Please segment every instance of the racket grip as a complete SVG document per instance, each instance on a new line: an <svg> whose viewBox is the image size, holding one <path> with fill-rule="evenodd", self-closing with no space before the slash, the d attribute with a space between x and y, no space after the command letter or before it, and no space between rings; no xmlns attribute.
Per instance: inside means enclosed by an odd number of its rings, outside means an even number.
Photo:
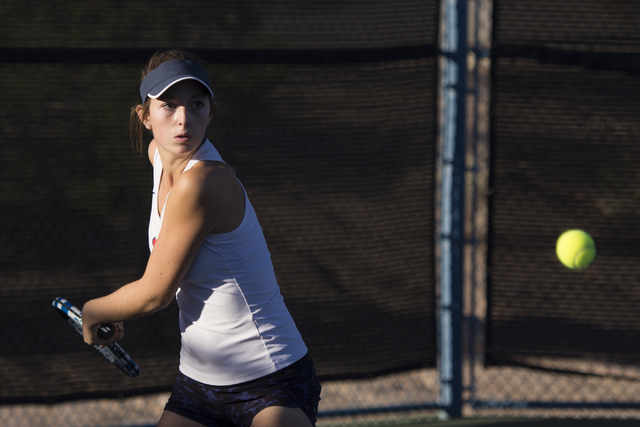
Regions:
<svg viewBox="0 0 640 427"><path fill-rule="evenodd" d="M115 331L115 328L113 324L108 324L104 325L101 325L97 332L98 337L103 339L107 339L114 335Z"/></svg>

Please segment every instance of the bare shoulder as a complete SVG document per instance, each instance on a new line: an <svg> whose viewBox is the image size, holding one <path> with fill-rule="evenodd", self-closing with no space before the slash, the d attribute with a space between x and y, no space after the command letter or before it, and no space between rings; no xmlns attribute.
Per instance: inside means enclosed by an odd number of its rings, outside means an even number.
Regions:
<svg viewBox="0 0 640 427"><path fill-rule="evenodd" d="M222 162L204 161L198 163L188 171L181 174L180 179L175 182L172 192L178 193L176 199L184 208L194 213L201 212L207 219L205 223L209 224L208 230L212 233L225 233L235 230L240 224L244 218L245 200L244 190L237 179L235 173L231 167Z"/></svg>
<svg viewBox="0 0 640 427"><path fill-rule="evenodd" d="M200 161L189 170L180 175L180 179L176 181L175 186L179 186L179 191L189 190L209 196L220 196L229 191L235 191L239 186L235 173L231 167L224 163L215 161Z"/></svg>

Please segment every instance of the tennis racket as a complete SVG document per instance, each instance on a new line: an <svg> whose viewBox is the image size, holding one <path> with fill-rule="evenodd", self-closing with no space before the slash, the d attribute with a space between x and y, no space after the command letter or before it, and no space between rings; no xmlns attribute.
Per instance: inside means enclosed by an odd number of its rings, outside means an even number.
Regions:
<svg viewBox="0 0 640 427"><path fill-rule="evenodd" d="M108 360L112 363L128 376L134 378L140 374L140 370L138 366L122 348L117 343L113 343L108 346L101 347L97 345L92 346L98 351ZM58 296L52 304L58 313L83 337L82 316L81 311L65 299ZM98 331L98 336L104 339L108 339L116 331L111 325L102 325Z"/></svg>

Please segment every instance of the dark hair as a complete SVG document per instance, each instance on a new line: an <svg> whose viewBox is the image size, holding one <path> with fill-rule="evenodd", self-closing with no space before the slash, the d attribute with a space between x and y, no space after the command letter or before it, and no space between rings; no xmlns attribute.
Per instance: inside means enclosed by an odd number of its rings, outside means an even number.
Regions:
<svg viewBox="0 0 640 427"><path fill-rule="evenodd" d="M149 72L166 62L177 59L194 61L202 64L203 62L200 58L193 54L178 50L157 51L149 60L147 64L141 71L141 83ZM149 113L150 99L147 98L144 104L137 104L131 108L130 117L130 140L134 148L142 153L144 144L143 139L145 127L137 112L137 108L142 105L143 109L142 117L146 117ZM209 94L210 106L214 102Z"/></svg>

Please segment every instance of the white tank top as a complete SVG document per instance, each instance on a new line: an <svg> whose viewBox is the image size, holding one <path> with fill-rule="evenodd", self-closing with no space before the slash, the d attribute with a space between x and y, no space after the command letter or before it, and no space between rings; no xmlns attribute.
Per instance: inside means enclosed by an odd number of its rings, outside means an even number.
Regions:
<svg viewBox="0 0 640 427"><path fill-rule="evenodd" d="M182 346L180 356L180 372L202 383L221 386L232 385L256 379L281 369L299 360L307 353L307 349L283 300L276 279L268 249L254 210L245 193L245 214L240 226L232 232L220 234L209 234L202 245L194 261L176 294L180 312L179 320L182 338ZM154 157L154 187L149 229L149 244L152 251L161 227L164 209L159 216L157 196L162 170L160 157L157 150ZM209 141L205 141L183 171L188 170L200 161L224 161Z"/></svg>

